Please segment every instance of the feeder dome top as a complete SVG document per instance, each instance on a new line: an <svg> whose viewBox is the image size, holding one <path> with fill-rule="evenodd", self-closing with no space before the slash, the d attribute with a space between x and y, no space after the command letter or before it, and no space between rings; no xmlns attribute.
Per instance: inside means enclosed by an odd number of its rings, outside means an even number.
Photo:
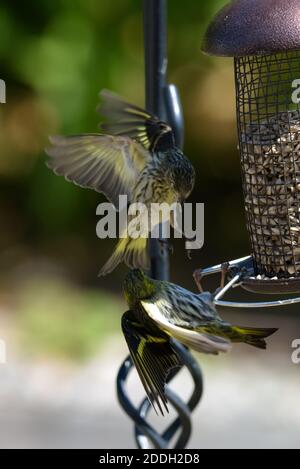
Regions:
<svg viewBox="0 0 300 469"><path fill-rule="evenodd" d="M232 0L229 4L224 7L215 17L209 26L205 35L202 49L204 53L217 56L238 57L252 55L267 55L280 52L300 50L300 0Z"/></svg>

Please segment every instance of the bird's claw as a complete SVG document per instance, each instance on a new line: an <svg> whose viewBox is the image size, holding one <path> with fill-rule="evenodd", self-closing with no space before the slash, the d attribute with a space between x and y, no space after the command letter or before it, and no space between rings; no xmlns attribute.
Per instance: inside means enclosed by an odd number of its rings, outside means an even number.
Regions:
<svg viewBox="0 0 300 469"><path fill-rule="evenodd" d="M200 293L203 293L204 291L201 283L202 277L202 269L196 269L193 274L193 278Z"/></svg>
<svg viewBox="0 0 300 469"><path fill-rule="evenodd" d="M221 276L220 287L216 290L215 295L225 287L226 277L226 276L230 269L230 263L228 262L224 262L221 266ZM203 276L202 273L202 269L198 269L194 271L193 276L193 277L198 289L199 289L200 293L204 292L201 282Z"/></svg>
<svg viewBox="0 0 300 469"><path fill-rule="evenodd" d="M226 280L226 276L228 272L230 267L230 263L228 262L223 262L221 266L221 277L220 288L223 289L225 285Z"/></svg>

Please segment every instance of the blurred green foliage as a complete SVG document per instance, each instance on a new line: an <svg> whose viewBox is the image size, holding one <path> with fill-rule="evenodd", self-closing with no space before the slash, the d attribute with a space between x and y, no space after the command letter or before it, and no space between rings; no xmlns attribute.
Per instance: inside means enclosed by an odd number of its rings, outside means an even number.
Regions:
<svg viewBox="0 0 300 469"><path fill-rule="evenodd" d="M124 266L100 282L96 274L116 243L96 238L96 206L102 200L99 194L76 187L55 176L46 168L44 151L49 135L59 133L71 134L96 131L99 118L95 111L100 89L108 88L141 105L144 101L144 78L142 12L142 1L132 0L101 1L97 0L43 0L37 1L2 0L0 7L0 78L7 82L7 103L0 106L0 254L1 258L0 287L17 279L26 280L38 274L45 283L39 288L28 288L26 300L19 303L20 319L30 337L36 337L37 345L46 349L52 346L66 353L85 355L109 324L112 316L118 324L122 308L101 293L97 297L94 288L110 289L120 293ZM227 0L170 0L168 24L169 44L169 80L178 86L184 107L186 128L185 151L196 167L197 181L192 200L205 203L205 247L188 262L182 241L176 245L176 255L172 256L172 279L192 288L192 270L197 267L244 255L249 249L244 221L239 162L236 146L235 102L232 60L207 57L201 53L201 43L206 26L217 10L225 4ZM54 269L76 286L72 292L55 292L48 273ZM48 287L51 300L42 301Z"/></svg>
<svg viewBox="0 0 300 469"><path fill-rule="evenodd" d="M112 333L118 331L120 319L119 312L125 308L118 297L102 292L77 289L68 282L46 279L48 280L31 280L18 289L16 298L18 314L16 320L16 325L19 332L19 345L23 353L27 356L42 358L50 355L58 358L71 359L77 361L88 357L96 352L106 344Z"/></svg>
<svg viewBox="0 0 300 469"><path fill-rule="evenodd" d="M95 110L99 90L105 86L140 104L144 101L144 76L141 1L131 0L117 0L110 2L95 0L47 0L23 2L15 0L2 0L0 8L0 22L1 40L0 48L1 78L7 82L7 104L0 107L1 130L0 135L0 216L3 220L0 241L4 265L8 268L22 262L25 257L47 253L52 259L68 266L81 281L91 282L99 265L105 260L107 251L101 248L106 245L109 250L112 243L97 240L95 234L96 217L95 208L101 199L97 194L79 189L52 175L44 165L44 150L48 134L96 131L98 119ZM201 42L206 27L215 12L225 4L226 0L210 0L200 2L172 0L169 4L169 79L179 87L184 106L186 122L186 151L197 168L198 177L193 199L206 203L206 253L199 254L199 259L232 255L241 253L248 246L244 227L235 130L233 74L232 61L206 57L201 52ZM77 265L70 265L66 248L70 237L76 241L82 256ZM224 249L220 246L218 235L220 231L224 233ZM10 254L17 244L18 249L14 257ZM91 249L98 254L90 258Z"/></svg>

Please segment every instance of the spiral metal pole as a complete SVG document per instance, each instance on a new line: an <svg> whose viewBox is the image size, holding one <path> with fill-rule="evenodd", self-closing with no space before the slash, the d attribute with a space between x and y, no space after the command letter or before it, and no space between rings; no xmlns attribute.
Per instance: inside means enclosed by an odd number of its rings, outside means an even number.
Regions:
<svg viewBox="0 0 300 469"><path fill-rule="evenodd" d="M191 413L197 406L203 394L203 380L201 371L197 363L191 354L184 346L173 340L173 345L192 377L194 387L190 398L186 404L167 384L166 389L166 395L170 404L178 415L165 431L161 434L146 421L149 413L152 407L147 397L144 399L138 408L131 401L126 390L126 382L133 365L131 358L127 357L120 368L117 379L117 393L120 404L129 417L133 420L134 424L135 436L136 444L139 449L170 449L170 442L176 433L178 435L173 445L173 449L182 449L186 447L190 438L192 430L191 421ZM178 371L177 369L174 373L169 376L168 383L174 378Z"/></svg>
<svg viewBox="0 0 300 469"><path fill-rule="evenodd" d="M203 383L202 374L197 363L188 350L177 341L173 341L174 347L192 376L194 388L187 404L166 384L166 395L177 416L165 431L161 434L147 422L147 417L151 407L149 400L145 398L139 407L135 407L131 401L126 390L126 382L133 365L131 358L127 357L121 366L117 378L117 395L121 406L134 423L136 444L138 448L147 449L153 448L157 449L170 448L170 443L176 433L178 435L173 447L175 449L185 448L191 435L191 413L200 401L203 391ZM146 109L171 125L175 134L177 147L183 146L183 135L184 129L182 108L176 87L167 83L167 0L143 0L144 35L145 51L145 81ZM158 239L150 239L151 276L155 279L164 280L169 280L169 253L166 239L162 244ZM175 370L169 377L168 384L175 376L179 370Z"/></svg>

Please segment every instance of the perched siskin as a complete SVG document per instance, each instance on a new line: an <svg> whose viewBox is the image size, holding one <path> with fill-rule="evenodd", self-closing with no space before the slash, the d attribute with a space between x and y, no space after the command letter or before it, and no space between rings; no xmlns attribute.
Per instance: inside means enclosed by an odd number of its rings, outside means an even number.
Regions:
<svg viewBox="0 0 300 469"><path fill-rule="evenodd" d="M99 127L108 134L89 134L65 137L61 136L50 137L51 147L46 150L50 158L46 164L56 173L82 187L91 188L106 195L109 200L118 208L119 195L127 195L129 203L142 203L149 210L141 216L139 221L142 226L146 226L146 236L133 239L127 229L120 239L113 254L101 270L100 275L107 275L123 260L129 267L138 267L148 270L149 262L147 243L149 232L155 227L148 222L150 204L166 203L170 206L184 201L193 189L195 176L194 170L190 162L176 145L171 127L143 109L125 102L116 95L103 90L100 94L102 101L97 110L108 120ZM158 218L160 222L170 221L170 212L165 211L168 219Z"/></svg>
<svg viewBox="0 0 300 469"><path fill-rule="evenodd" d="M157 405L163 415L162 405L167 408L167 401L164 391L165 382L171 369L182 365L180 358L172 344L172 338L176 339L186 346L203 353L216 354L230 350L232 342L239 342L248 344L261 349L266 349L266 343L264 339L275 333L278 329L249 328L233 326L220 318L213 303L214 296L208 292L196 294L169 282L154 280L145 275L140 269L134 269L127 274L124 283L124 292L130 310L125 313L122 318L122 328L130 353L148 397L153 406Z"/></svg>

